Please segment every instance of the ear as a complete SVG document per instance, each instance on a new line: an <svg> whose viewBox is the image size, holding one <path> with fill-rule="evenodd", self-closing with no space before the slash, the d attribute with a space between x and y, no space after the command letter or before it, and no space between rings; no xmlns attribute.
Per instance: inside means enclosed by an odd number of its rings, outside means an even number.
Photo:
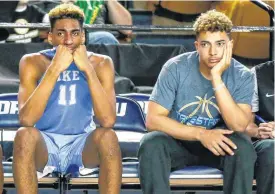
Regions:
<svg viewBox="0 0 275 194"><path fill-rule="evenodd" d="M52 32L49 32L48 35L48 40L49 44L53 45L52 44Z"/></svg>
<svg viewBox="0 0 275 194"><path fill-rule="evenodd" d="M194 44L197 51L199 46L199 45L198 41L195 41Z"/></svg>

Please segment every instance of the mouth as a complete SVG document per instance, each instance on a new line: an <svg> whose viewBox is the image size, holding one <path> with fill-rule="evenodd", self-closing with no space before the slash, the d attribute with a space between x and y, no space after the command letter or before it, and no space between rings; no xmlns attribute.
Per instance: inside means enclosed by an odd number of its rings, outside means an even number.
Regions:
<svg viewBox="0 0 275 194"><path fill-rule="evenodd" d="M75 48L71 47L66 47L72 52L76 51L75 50Z"/></svg>
<svg viewBox="0 0 275 194"><path fill-rule="evenodd" d="M220 59L209 59L209 63L216 63L220 62Z"/></svg>

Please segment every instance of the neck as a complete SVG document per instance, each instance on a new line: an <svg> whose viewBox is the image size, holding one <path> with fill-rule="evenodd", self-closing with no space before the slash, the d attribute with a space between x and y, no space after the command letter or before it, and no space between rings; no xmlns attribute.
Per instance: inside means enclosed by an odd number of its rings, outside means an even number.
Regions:
<svg viewBox="0 0 275 194"><path fill-rule="evenodd" d="M200 62L199 66L199 70L203 77L205 77L207 80L211 80L212 79L211 70L212 69L210 69L205 65Z"/></svg>

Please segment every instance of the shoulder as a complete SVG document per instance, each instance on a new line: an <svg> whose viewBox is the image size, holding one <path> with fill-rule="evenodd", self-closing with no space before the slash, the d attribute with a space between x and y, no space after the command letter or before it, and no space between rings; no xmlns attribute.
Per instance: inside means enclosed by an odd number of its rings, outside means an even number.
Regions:
<svg viewBox="0 0 275 194"><path fill-rule="evenodd" d="M35 53L31 53L23 55L23 56L20 60L20 62L24 63L39 64L45 60L47 58L44 55L39 52Z"/></svg>
<svg viewBox="0 0 275 194"><path fill-rule="evenodd" d="M232 70L235 76L236 74L237 78L246 78L253 77L253 72L251 72L251 70L249 68L242 64L238 61L237 60L232 58L231 67Z"/></svg>
<svg viewBox="0 0 275 194"><path fill-rule="evenodd" d="M163 67L166 69L173 71L179 68L185 68L191 64L192 64L198 60L198 57L197 52L188 52L176 56L170 59L165 63Z"/></svg>
<svg viewBox="0 0 275 194"><path fill-rule="evenodd" d="M113 76L115 71L114 69L114 65L112 60L110 56L95 53L89 52L88 53L89 59L95 70L97 74L97 75L101 76L99 75L110 76L108 75L113 74Z"/></svg>
<svg viewBox="0 0 275 194"><path fill-rule="evenodd" d="M112 57L110 57L106 55L98 54L99 53L88 52L89 59L90 61L94 66L94 67L101 66L101 67L104 66L113 66L113 62L111 58Z"/></svg>
<svg viewBox="0 0 275 194"><path fill-rule="evenodd" d="M43 68L46 60L45 56L40 53L31 53L29 54L25 54L21 59L19 63L19 68L21 73L25 74L26 73L31 74L35 74L39 75L39 74L43 73Z"/></svg>
<svg viewBox="0 0 275 194"><path fill-rule="evenodd" d="M275 61L267 61L267 62L259 64L254 67L256 72L256 69L258 71L262 71L267 70L273 72L274 68Z"/></svg>

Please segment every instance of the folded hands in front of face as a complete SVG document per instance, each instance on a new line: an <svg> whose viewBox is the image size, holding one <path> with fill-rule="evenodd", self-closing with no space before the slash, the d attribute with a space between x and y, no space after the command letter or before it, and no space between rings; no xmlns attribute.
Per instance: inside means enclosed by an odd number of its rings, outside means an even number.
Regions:
<svg viewBox="0 0 275 194"><path fill-rule="evenodd" d="M262 123L259 125L258 132L258 138L261 139L265 139L272 138L272 140L275 136L275 132L274 131L275 127L275 123L273 120L272 122Z"/></svg>
<svg viewBox="0 0 275 194"><path fill-rule="evenodd" d="M75 63L79 70L83 71L84 72L90 68L92 67L89 64L89 60L87 54L86 46L84 45L80 45L80 46L76 48L76 49L73 53L73 58Z"/></svg>
<svg viewBox="0 0 275 194"><path fill-rule="evenodd" d="M59 45L56 49L56 53L53 59L54 64L59 72L59 73L67 69L74 59L73 58L72 51L70 49L63 45Z"/></svg>
<svg viewBox="0 0 275 194"><path fill-rule="evenodd" d="M85 45L81 45L77 47L74 51L70 50L70 49L63 45L59 45L56 50L56 54L53 59L55 66L56 64L58 68L57 68L59 72L61 72L67 69L73 61L74 61L76 65L79 69L80 70L85 72L88 68L90 68L89 64L89 60L87 54L86 46Z"/></svg>
<svg viewBox="0 0 275 194"><path fill-rule="evenodd" d="M228 41L225 46L223 56L219 63L216 65L211 69L211 73L213 77L217 76L221 76L222 74L230 65L232 57L232 53L233 43L232 41Z"/></svg>

